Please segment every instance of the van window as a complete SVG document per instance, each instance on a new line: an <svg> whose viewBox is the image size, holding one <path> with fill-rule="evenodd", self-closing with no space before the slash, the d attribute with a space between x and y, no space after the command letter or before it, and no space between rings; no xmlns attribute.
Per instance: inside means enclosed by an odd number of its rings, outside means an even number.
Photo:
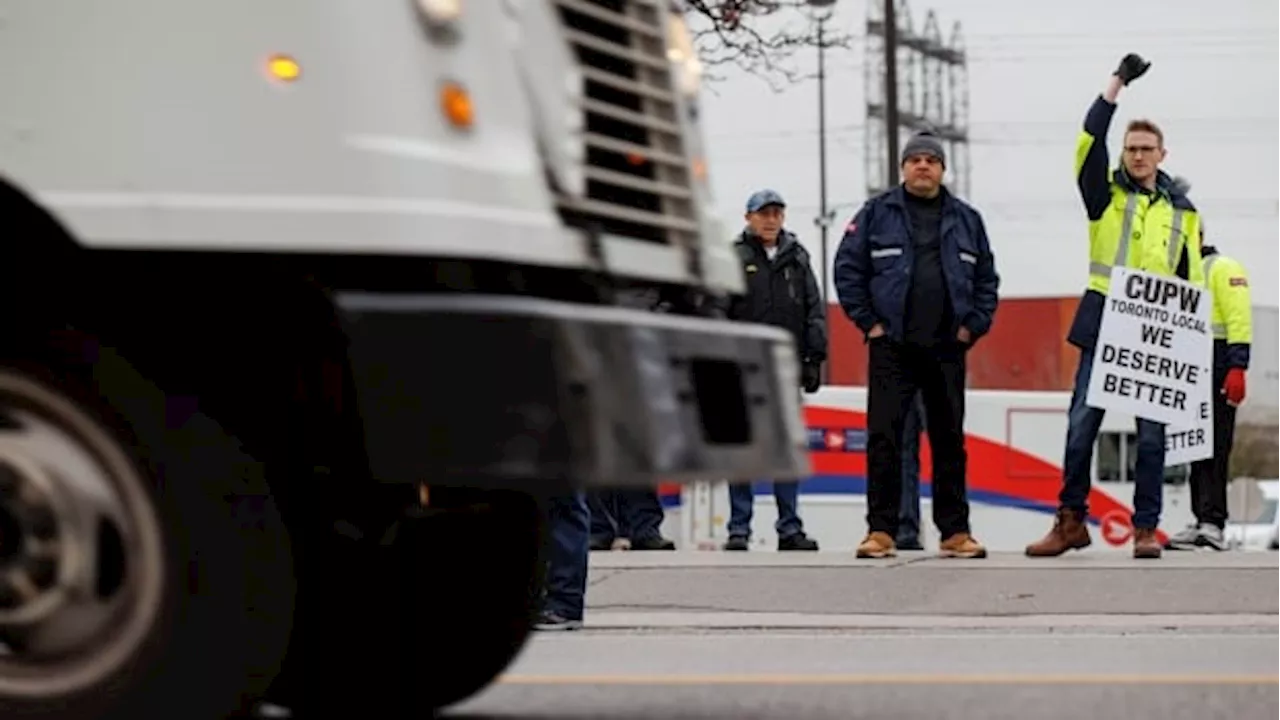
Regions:
<svg viewBox="0 0 1280 720"><path fill-rule="evenodd" d="M1117 483L1125 481L1124 462L1122 451L1122 434L1113 432L1101 432L1098 437L1095 455L1097 478L1098 482L1108 482Z"/></svg>
<svg viewBox="0 0 1280 720"><path fill-rule="evenodd" d="M1249 505L1241 509L1248 512L1242 512L1243 517L1232 517L1228 519L1229 524L1236 525L1274 526L1276 522L1278 501L1274 498L1265 498L1261 509L1255 505Z"/></svg>
<svg viewBox="0 0 1280 720"><path fill-rule="evenodd" d="M1137 432L1100 432L1097 442L1095 456L1097 482L1130 483L1134 481L1137 455ZM1190 470L1189 464L1164 467L1163 479L1164 483L1174 485L1185 483L1189 480Z"/></svg>
<svg viewBox="0 0 1280 720"><path fill-rule="evenodd" d="M1180 464L1182 465L1168 466L1164 468L1164 484L1177 485L1188 483L1190 475L1190 464Z"/></svg>

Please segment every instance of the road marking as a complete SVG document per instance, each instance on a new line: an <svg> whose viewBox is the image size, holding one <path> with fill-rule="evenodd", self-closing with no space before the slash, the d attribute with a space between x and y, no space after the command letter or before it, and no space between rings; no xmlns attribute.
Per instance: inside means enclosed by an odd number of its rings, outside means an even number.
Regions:
<svg viewBox="0 0 1280 720"><path fill-rule="evenodd" d="M1213 625L1194 622L1145 623L1137 620L1094 632L1075 629L1076 625L1062 625L1055 631L1043 632L1044 625L973 625L949 630L930 626L869 626L815 625L809 626L743 625L706 626L684 625L612 625L594 624L573 637L557 636L538 636L533 640L540 645L577 643L614 644L624 637L628 643L668 644L674 640L695 639L700 643L761 642L773 640L840 643L878 641L912 642L955 641L970 642L979 637L984 642L1023 642L1041 640L1060 642L1088 641L1181 643L1210 640L1223 641L1256 641L1275 646L1277 642L1276 628L1260 622L1244 621L1237 624L1224 623ZM1224 628L1236 632L1223 632Z"/></svg>
<svg viewBox="0 0 1280 720"><path fill-rule="evenodd" d="M1111 685L1155 686L1159 685L1280 685L1280 677L1274 674L1238 675L1193 675L1063 674L1041 675L1034 674L956 675L928 674L789 674L649 675L523 675L513 674L498 678L498 684L535 686L602 685L616 686L639 685L680 686L755 685Z"/></svg>

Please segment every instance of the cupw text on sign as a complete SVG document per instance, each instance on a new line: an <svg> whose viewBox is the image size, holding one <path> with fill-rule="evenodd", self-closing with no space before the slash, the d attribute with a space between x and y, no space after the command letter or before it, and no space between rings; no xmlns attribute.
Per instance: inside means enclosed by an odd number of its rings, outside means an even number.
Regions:
<svg viewBox="0 0 1280 720"><path fill-rule="evenodd" d="M1111 286L1103 307L1102 320L1094 353L1087 402L1091 406L1123 412L1190 431L1198 428L1196 415L1200 403L1211 400L1208 390L1212 345L1208 331L1211 302L1204 290L1177 278L1167 278L1127 268L1114 269ZM1183 437L1189 443L1195 438Z"/></svg>
<svg viewBox="0 0 1280 720"><path fill-rule="evenodd" d="M1124 295L1131 300L1140 300L1151 305L1156 305L1167 309L1175 299L1181 311L1194 315L1197 310L1202 294L1200 289L1184 284L1175 284L1170 280L1154 276L1133 274L1126 279Z"/></svg>

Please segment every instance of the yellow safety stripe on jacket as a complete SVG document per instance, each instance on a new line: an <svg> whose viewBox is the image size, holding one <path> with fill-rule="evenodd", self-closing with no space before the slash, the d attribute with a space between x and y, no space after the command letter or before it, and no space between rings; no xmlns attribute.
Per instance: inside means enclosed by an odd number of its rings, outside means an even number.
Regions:
<svg viewBox="0 0 1280 720"><path fill-rule="evenodd" d="M1127 265L1133 225L1136 215L1139 200L1137 193L1128 193L1115 259L1112 265L1091 261L1089 267L1090 274L1109 278L1113 267ZM1172 219L1168 252L1168 265L1171 270L1176 269L1185 243L1182 236L1182 229L1184 210L1175 207Z"/></svg>
<svg viewBox="0 0 1280 720"><path fill-rule="evenodd" d="M1203 266L1207 286L1211 292L1212 300L1211 330L1214 338L1225 340L1230 344L1251 344L1252 334L1252 311L1247 282L1243 267L1237 262L1220 254L1214 254L1204 259ZM1219 266L1219 276L1215 278L1212 271L1220 258L1225 261ZM1241 280L1240 284L1233 284L1232 280Z"/></svg>

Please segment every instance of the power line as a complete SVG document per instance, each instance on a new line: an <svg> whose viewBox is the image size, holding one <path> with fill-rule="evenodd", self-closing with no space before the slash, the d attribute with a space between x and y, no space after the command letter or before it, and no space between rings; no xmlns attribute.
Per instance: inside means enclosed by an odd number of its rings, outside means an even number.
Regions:
<svg viewBox="0 0 1280 720"><path fill-rule="evenodd" d="M1018 32L976 33L966 31L959 39L958 48L969 48L1005 44L1012 42L1042 43L1056 41L1070 42L1074 45L1085 44L1113 45L1133 42L1134 38L1131 33L1108 33L1057 31L1036 33ZM1153 31L1143 33L1142 44L1144 48L1165 43L1181 46L1201 42L1228 41L1233 42L1244 39L1261 42L1280 40L1280 34L1273 30L1261 30L1254 28L1207 30L1184 29L1165 32ZM847 39L851 44L868 42L878 37L860 32L848 33ZM920 37L923 33L916 31L913 36ZM857 27L861 23L852 23Z"/></svg>
<svg viewBox="0 0 1280 720"><path fill-rule="evenodd" d="M1280 146L1280 139L1274 138L1260 140L1257 135L1240 133L1232 136L1207 138L1199 137L1175 138L1167 143L1169 147L1178 149L1211 147L1220 148L1250 147L1256 150L1275 149ZM709 156L710 160L717 165L736 164L767 161L778 158L796 159L802 155L794 146L783 147L755 148L741 146L728 151L712 151ZM989 138L976 135L970 137L970 144L975 147L1015 150L1021 148L1058 148L1053 156L1061 155L1063 150L1069 153L1074 146L1074 139L1070 137L1057 139L1009 138ZM837 159L865 158L866 149L855 147L856 135L849 134L833 137L829 133L828 140L844 147L837 155Z"/></svg>
<svg viewBox="0 0 1280 720"><path fill-rule="evenodd" d="M1255 27L1242 26L1238 28L1223 28L1204 30L1195 28L1155 29L1145 29L1141 40L1144 46L1149 43L1166 39L1199 38L1211 38L1215 36L1240 37L1280 38L1280 34L1273 30L1262 30ZM1097 32L1051 31L1049 32L1017 32L983 33L965 32L964 37L966 44L973 39L1023 39L1041 41L1048 39L1056 39L1118 41L1133 41L1133 34L1129 32Z"/></svg>
<svg viewBox="0 0 1280 720"><path fill-rule="evenodd" d="M966 45L956 49L965 53L965 62L980 64L1027 61L1053 63L1080 63L1083 55L1102 55L1123 46L1119 43L1073 44L1063 46L1027 45L1014 44L979 46ZM1276 41L1241 42L1225 40L1221 42L1187 42L1170 44L1166 58L1178 62L1211 58L1263 55L1274 56L1280 53ZM848 56L853 56L866 41L854 41L849 46L831 52L835 60L827 69L861 71L866 69L865 61L854 57L848 57L840 62L842 52ZM1158 46L1155 52L1147 52L1150 57L1164 60ZM804 77L792 84L797 85L808 80ZM744 78L751 73L741 71Z"/></svg>
<svg viewBox="0 0 1280 720"><path fill-rule="evenodd" d="M1203 126L1215 135L1215 139L1237 133L1259 141L1258 132L1269 131L1273 134L1280 123L1280 117L1246 117L1222 116L1218 117L1154 117L1168 135L1174 130L1185 130L1189 126ZM970 122L970 130L980 130L988 133L1013 132L1019 129L1043 129L1047 131L1054 131L1053 136L1073 143L1075 139L1074 133L1079 131L1084 115L1083 110L1078 117L1059 120L1043 119L988 121ZM788 130L764 130L728 135L716 135L714 139L716 147L722 147L729 143L811 138L818 134L817 128L797 128ZM827 126L827 136L860 133L866 129L866 123L859 122ZM987 137L990 142L999 142L1006 138ZM1054 144L1056 140L1048 140L1049 144Z"/></svg>

